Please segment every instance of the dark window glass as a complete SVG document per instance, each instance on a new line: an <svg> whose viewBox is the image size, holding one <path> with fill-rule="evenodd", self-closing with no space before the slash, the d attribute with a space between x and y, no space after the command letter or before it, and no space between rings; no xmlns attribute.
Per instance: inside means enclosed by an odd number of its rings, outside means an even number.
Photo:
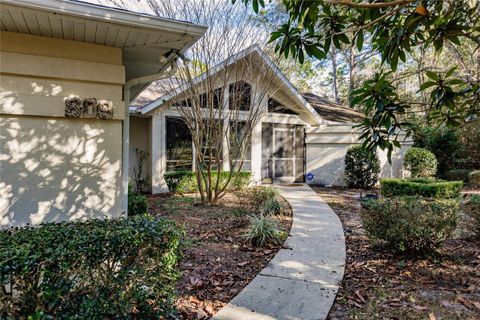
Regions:
<svg viewBox="0 0 480 320"><path fill-rule="evenodd" d="M206 94L208 93L204 93L199 96L199 100L200 106L201 108L205 108L209 107L210 104L213 103L213 108L218 109L222 102L223 98L223 90L222 88L218 88L214 90L213 91L213 95L212 99L206 98L210 96Z"/></svg>
<svg viewBox="0 0 480 320"><path fill-rule="evenodd" d="M182 100L178 101L173 104L174 107L190 107L192 106L192 102L191 99L185 99L187 100Z"/></svg>
<svg viewBox="0 0 480 320"><path fill-rule="evenodd" d="M230 84L229 89L229 108L233 110L240 110L249 111L251 106L251 86L243 81L240 81L233 84Z"/></svg>
<svg viewBox="0 0 480 320"><path fill-rule="evenodd" d="M186 170L192 170L192 139L191 134L186 124L181 118L167 117L166 120L166 141L167 163L167 171Z"/></svg>
<svg viewBox="0 0 480 320"><path fill-rule="evenodd" d="M269 98L268 103L268 112L279 113L283 114L287 114L298 115L296 112L286 107L282 104L276 100L272 98Z"/></svg>
<svg viewBox="0 0 480 320"><path fill-rule="evenodd" d="M241 163L242 150L241 149L243 146L244 150L244 154L242 168L240 168L244 171L251 171L251 137L245 137L246 133L246 122L230 122L230 158L233 165L237 170ZM248 141L245 140L248 139Z"/></svg>

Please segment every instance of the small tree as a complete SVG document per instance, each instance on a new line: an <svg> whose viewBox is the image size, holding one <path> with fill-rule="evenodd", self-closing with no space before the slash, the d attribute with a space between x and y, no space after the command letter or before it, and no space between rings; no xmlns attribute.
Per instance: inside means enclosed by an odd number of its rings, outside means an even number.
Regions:
<svg viewBox="0 0 480 320"><path fill-rule="evenodd" d="M207 5L184 0L176 1L150 2L156 12L161 15L193 22L209 26L209 30L188 52L179 67L175 78L159 83L169 94L166 98L170 106L177 110L191 134L194 153L194 166L199 193L202 203L215 204L226 192L234 174L241 170L252 139L252 132L265 112L268 95L273 94L282 84L274 80L276 66L266 66L262 61L265 57L263 52L257 50L256 43L261 43L267 39L267 33L257 27L254 20L249 19L250 14L249 9L239 5L229 6L223 1L212 1ZM226 170L227 176L219 174Z"/></svg>
<svg viewBox="0 0 480 320"><path fill-rule="evenodd" d="M437 160L434 154L428 150L422 148L412 147L406 152L404 160L404 168L410 171L412 177L415 178L421 178L419 177L428 178L433 177L437 171Z"/></svg>
<svg viewBox="0 0 480 320"><path fill-rule="evenodd" d="M141 193L144 192L144 188L148 185L149 175L144 173L144 166L150 154L146 151L138 149L140 148L135 148L136 161L135 165L133 169L133 173L135 185L135 192Z"/></svg>
<svg viewBox="0 0 480 320"><path fill-rule="evenodd" d="M377 183L381 169L380 166L380 162L376 154L371 151L366 149L361 146L352 146L347 152L345 159L345 176L348 186L352 187L356 187L364 189L370 189Z"/></svg>

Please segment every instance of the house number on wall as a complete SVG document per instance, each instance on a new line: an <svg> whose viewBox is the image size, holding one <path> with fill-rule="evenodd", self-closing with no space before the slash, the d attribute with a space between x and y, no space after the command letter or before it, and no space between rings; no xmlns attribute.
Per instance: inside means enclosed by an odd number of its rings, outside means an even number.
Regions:
<svg viewBox="0 0 480 320"><path fill-rule="evenodd" d="M108 100L98 100L94 98L86 98L82 99L78 97L70 97L65 100L65 116L73 118L96 118L104 120L111 119L113 118L113 105L112 101Z"/></svg>

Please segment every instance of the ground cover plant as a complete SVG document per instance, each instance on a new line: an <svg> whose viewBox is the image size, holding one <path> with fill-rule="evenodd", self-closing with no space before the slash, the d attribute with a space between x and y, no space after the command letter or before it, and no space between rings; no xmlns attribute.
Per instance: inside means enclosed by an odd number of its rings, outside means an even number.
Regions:
<svg viewBox="0 0 480 320"><path fill-rule="evenodd" d="M462 213L461 218L453 235L444 242L433 255L398 255L383 247L373 244L367 235L360 217L361 205L359 200L360 190L351 189L315 188L317 192L334 210L341 220L345 231L347 254L345 275L334 304L328 316L329 320L346 319L368 320L373 319L444 319L472 320L477 319L480 312L480 242L474 232L472 220ZM463 203L460 210L465 211Z"/></svg>
<svg viewBox="0 0 480 320"><path fill-rule="evenodd" d="M291 208L285 200L278 196L278 192L269 188L256 189L262 194L257 196L253 188L246 188L241 190L227 193L215 206L201 204L194 194L184 194L154 195L149 197L149 212L154 215L168 218L177 222L185 228L188 240L184 247L184 254L180 266L182 275L180 280L177 284L178 296L176 303L181 319L206 319L228 302L265 267L268 262L282 246L283 240L291 226ZM273 233L282 232L282 241L270 241L263 246L254 246L245 236L251 225L252 216L261 219L261 206L256 205L257 201L267 201L273 198L279 202L281 209L277 214L268 214L268 221L273 221L278 229Z"/></svg>

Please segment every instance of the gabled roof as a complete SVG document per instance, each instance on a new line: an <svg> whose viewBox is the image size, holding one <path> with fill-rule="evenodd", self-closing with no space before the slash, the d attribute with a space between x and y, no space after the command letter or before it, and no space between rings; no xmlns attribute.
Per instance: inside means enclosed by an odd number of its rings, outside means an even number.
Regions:
<svg viewBox="0 0 480 320"><path fill-rule="evenodd" d="M121 48L123 60L126 70L126 80L162 71L167 68L177 52L183 52L193 45L206 31L207 27L186 22L169 19L78 1L56 0L0 0L1 11L0 22L0 30L47 37L91 43ZM132 87L132 96L139 92L144 86ZM160 61L160 57L167 58Z"/></svg>
<svg viewBox="0 0 480 320"><path fill-rule="evenodd" d="M193 84L197 84L227 67L244 58L251 54L257 54L265 65L272 70L277 79L283 84L283 88L288 90L291 98L299 104L307 115L317 124L321 124L323 120L304 97L302 95L285 76L275 64L268 56L258 45L254 45L238 53L214 67L208 71L193 79ZM189 83L180 85L175 89L140 108L138 111L142 114L149 113L183 92L188 89Z"/></svg>
<svg viewBox="0 0 480 320"><path fill-rule="evenodd" d="M324 119L328 121L344 123L358 123L362 121L365 116L361 113L354 110L350 108L334 102L328 100L312 93L304 93L303 95L305 98L320 116Z"/></svg>

